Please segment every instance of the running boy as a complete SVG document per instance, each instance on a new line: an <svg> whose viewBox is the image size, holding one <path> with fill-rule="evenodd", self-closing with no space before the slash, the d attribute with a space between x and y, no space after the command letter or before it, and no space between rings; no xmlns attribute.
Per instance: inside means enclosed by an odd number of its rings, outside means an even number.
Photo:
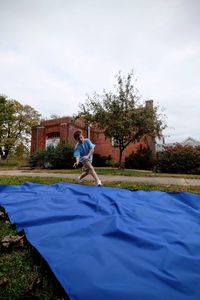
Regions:
<svg viewBox="0 0 200 300"><path fill-rule="evenodd" d="M73 134L74 138L77 142L74 149L74 156L76 159L76 161L73 166L75 168L80 164L78 163L82 163L83 167L83 173L78 177L78 181L81 182L81 180L89 174L93 175L92 176L96 181L96 185L98 186L102 186L102 184L99 178L92 165L92 162L94 150L95 145L91 143L90 139L84 137L81 130L76 130Z"/></svg>

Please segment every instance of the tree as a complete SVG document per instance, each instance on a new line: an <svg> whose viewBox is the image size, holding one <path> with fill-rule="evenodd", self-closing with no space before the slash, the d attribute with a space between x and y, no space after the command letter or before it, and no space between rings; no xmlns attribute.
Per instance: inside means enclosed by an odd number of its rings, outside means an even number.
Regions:
<svg viewBox="0 0 200 300"><path fill-rule="evenodd" d="M30 153L30 151L29 147L22 142L19 141L19 143L17 143L14 149L11 150L14 150L9 152L9 157L10 155L11 154L12 156L12 157L20 159L24 159L29 157ZM12 155L11 153L12 152Z"/></svg>
<svg viewBox="0 0 200 300"><path fill-rule="evenodd" d="M50 117L50 119L58 119L62 117L56 114L51 114Z"/></svg>
<svg viewBox="0 0 200 300"><path fill-rule="evenodd" d="M0 155L2 159L6 159L11 149L12 149L21 142L26 145L30 142L31 132L31 128L39 123L40 115L35 109L28 105L23 105L16 100L10 99L6 96L2 95L0 97Z"/></svg>
<svg viewBox="0 0 200 300"><path fill-rule="evenodd" d="M162 130L166 127L161 117L158 113L158 106L144 106L140 103L140 99L137 94L137 90L132 82L133 78L133 72L129 73L126 78L119 72L117 76L116 75L117 80L116 93L104 91L102 95L94 93L93 97L89 96L85 103L80 105L80 110L77 117L81 117L85 120L86 124L94 124L99 129L104 131L105 137L110 139L113 138L117 142L117 146L119 149L119 166L122 166L122 156L123 152L128 145L135 142L148 135L153 138L162 136Z"/></svg>

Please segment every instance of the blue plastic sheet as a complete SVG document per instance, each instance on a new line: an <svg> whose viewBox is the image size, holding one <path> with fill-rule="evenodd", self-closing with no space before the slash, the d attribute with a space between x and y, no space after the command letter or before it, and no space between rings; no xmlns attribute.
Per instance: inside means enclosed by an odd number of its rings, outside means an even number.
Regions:
<svg viewBox="0 0 200 300"><path fill-rule="evenodd" d="M28 240L43 256L71 299L77 300L200 300L200 196L188 193L167 193L155 191L133 191L120 189L92 187L63 183L48 185L42 185L27 183L20 186L0 186L0 203L5 209L12 223L16 223L17 231L24 230Z"/></svg>

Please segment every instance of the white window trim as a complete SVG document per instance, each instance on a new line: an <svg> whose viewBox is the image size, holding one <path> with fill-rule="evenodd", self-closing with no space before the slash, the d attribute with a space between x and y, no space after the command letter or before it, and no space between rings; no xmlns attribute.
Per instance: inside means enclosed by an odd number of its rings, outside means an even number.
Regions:
<svg viewBox="0 0 200 300"><path fill-rule="evenodd" d="M119 141L117 140L113 137L112 136L111 142L113 147L119 147Z"/></svg>

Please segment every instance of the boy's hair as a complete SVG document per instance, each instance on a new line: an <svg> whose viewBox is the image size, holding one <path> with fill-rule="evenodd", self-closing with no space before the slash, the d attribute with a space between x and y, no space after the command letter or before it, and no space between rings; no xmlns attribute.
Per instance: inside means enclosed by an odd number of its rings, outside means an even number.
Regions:
<svg viewBox="0 0 200 300"><path fill-rule="evenodd" d="M79 129L79 130L74 131L73 134L74 139L77 140L77 138L79 138L82 134L82 130Z"/></svg>

